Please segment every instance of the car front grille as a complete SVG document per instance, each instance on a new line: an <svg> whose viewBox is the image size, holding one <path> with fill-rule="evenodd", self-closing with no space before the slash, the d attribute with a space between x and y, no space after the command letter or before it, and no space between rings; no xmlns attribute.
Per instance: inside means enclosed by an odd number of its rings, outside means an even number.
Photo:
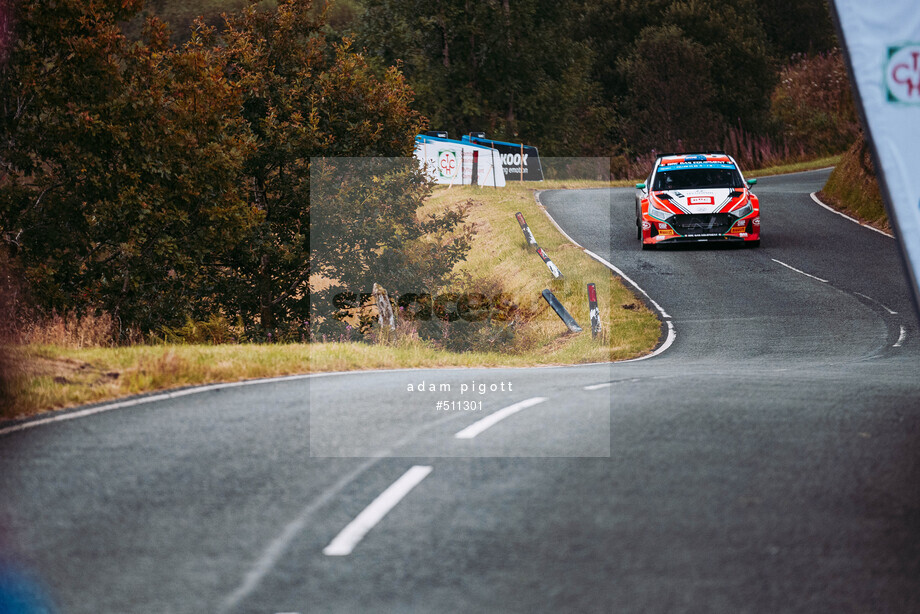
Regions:
<svg viewBox="0 0 920 614"><path fill-rule="evenodd" d="M716 234L723 234L728 231L737 219L726 213L717 213L715 214L688 214L672 216L668 221L675 231L685 236L711 235Z"/></svg>

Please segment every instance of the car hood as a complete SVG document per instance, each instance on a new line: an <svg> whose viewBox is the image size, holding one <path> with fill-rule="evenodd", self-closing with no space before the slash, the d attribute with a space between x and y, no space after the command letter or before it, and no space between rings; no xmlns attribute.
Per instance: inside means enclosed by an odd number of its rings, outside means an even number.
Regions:
<svg viewBox="0 0 920 614"><path fill-rule="evenodd" d="M730 202L732 192L741 191L730 188L708 188L706 189L686 189L655 192L655 196L660 200L670 204L681 212L694 214L719 212ZM744 198L743 194L737 198Z"/></svg>

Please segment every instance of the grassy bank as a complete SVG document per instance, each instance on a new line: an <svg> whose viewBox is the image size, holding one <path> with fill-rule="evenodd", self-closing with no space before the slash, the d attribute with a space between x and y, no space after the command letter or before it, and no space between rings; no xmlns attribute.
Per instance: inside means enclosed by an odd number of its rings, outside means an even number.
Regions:
<svg viewBox="0 0 920 614"><path fill-rule="evenodd" d="M864 141L860 140L851 147L835 168L819 196L825 203L863 222L887 232L891 230L871 161L870 153Z"/></svg>
<svg viewBox="0 0 920 614"><path fill-rule="evenodd" d="M401 334L384 344L339 341L304 344L151 345L114 348L42 345L15 348L14 397L0 418L14 418L50 410L151 391L198 384L310 372L425 367L487 367L585 363L631 358L650 351L659 339L660 322L602 266L566 240L552 225L534 199L532 184L513 184L502 190L471 188L438 188L420 213L471 201L470 218L477 232L469 258L459 266L472 290L492 290L510 296L518 306L512 334L491 343L473 343L468 351L447 351L413 335L410 325L400 325ZM566 277L555 281L538 255L526 243L514 215L521 210L539 242ZM542 289L551 289L587 332L572 335L540 296ZM594 341L590 334L586 283L596 283L603 324L603 338ZM539 185L541 189L572 187L605 187L608 183L559 181Z"/></svg>
<svg viewBox="0 0 920 614"><path fill-rule="evenodd" d="M520 307L520 319L511 338L465 351L446 351L406 333L385 344L340 341L305 344L150 345L115 348L36 345L14 349L13 401L0 413L0 420L156 390L208 383L324 371L435 367L487 367L585 363L624 359L647 353L658 342L660 322L602 266L565 239L553 226L534 200L534 184L511 184L500 190L468 187L438 188L421 213L471 201L470 218L477 231L470 256L459 268L467 274L473 289L491 289L510 295ZM565 275L565 280L554 280L544 263L526 243L513 214L521 210L540 244ZM551 289L587 332L571 335L539 295L545 288ZM588 282L597 284L604 333L602 341L591 340L585 287ZM554 180L540 183L539 190L633 186L635 181ZM745 173L752 177L828 167L838 162L837 157Z"/></svg>

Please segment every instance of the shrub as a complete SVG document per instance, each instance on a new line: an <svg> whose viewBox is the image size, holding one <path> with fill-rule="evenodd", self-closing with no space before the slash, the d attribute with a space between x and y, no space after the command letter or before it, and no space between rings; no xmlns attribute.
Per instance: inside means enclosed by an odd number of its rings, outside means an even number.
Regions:
<svg viewBox="0 0 920 614"><path fill-rule="evenodd" d="M771 96L771 118L778 131L791 147L814 156L834 154L844 151L856 140L859 130L846 69L839 48L829 52L810 56L802 54L794 56L791 64L782 69L779 83Z"/></svg>

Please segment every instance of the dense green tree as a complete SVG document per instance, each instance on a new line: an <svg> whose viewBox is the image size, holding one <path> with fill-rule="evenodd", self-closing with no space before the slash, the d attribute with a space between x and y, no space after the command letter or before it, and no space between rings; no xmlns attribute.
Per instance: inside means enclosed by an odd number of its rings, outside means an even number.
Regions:
<svg viewBox="0 0 920 614"><path fill-rule="evenodd" d="M623 113L630 118L623 128L627 140L637 151L648 151L654 149L672 151L709 148L720 145L712 140L719 132L714 100L717 89L712 82L712 65L704 46L687 39L680 28L673 26L644 28L636 42L632 53L619 63L619 68L630 85L623 107Z"/></svg>
<svg viewBox="0 0 920 614"><path fill-rule="evenodd" d="M770 91L776 81L775 64L769 53L766 35L751 0L729 0L716 4L687 0L600 0L587 7L581 29L598 54L594 75L603 90L603 98L613 103L621 119L617 128L608 138L613 142L625 137L629 148L642 153L652 146L661 149L675 144L655 143L647 139L657 134L666 139L670 135L699 142L695 135L710 134L709 145L717 145L728 128L742 126L748 130L766 130ZM687 109L677 113L654 109L658 101L673 98L669 91L686 95ZM664 54L666 44L677 45L670 58L671 66L665 66L666 57L655 51L657 59L643 58L643 49L651 52L651 45ZM649 126L644 123L652 120L677 122L669 126ZM700 108L700 100L705 100L715 117ZM634 142L637 132L645 134L645 140Z"/></svg>
<svg viewBox="0 0 920 614"><path fill-rule="evenodd" d="M309 0L281 0L273 10L253 5L227 22L221 34L200 20L182 47L172 46L168 29L155 19L148 22L143 40L128 40L117 25L139 9L139 4L117 0L29 0L18 4L14 22L15 40L0 75L4 95L0 101L0 234L4 246L21 262L38 304L48 309L99 308L115 314L123 323L149 330L219 313L266 330L308 317L310 298L310 158L318 156L409 156L424 119L410 107L412 93L396 68L379 75L346 42L330 45L325 38L322 17ZM462 221L454 211L439 221L414 219L418 197L386 222L366 226L367 244L389 245L363 256L362 262L378 259L445 275L457 259L446 234ZM396 254L402 237L408 250L418 250L417 240L428 233L447 242L427 262ZM421 176L403 173L389 183L402 182L408 194L428 189ZM321 261L323 273L336 280L340 275Z"/></svg>
<svg viewBox="0 0 920 614"><path fill-rule="evenodd" d="M311 237L311 262L314 273L332 284L311 293L312 315L325 315L345 306L356 307L361 304L361 294L370 293L375 283L381 284L395 300L400 295L429 293L436 295L444 289L454 265L465 257L470 245L472 229L464 225L465 209L454 209L442 214L419 217L417 212L432 190L413 158L324 158L313 162L312 174ZM328 319L315 332L336 332L336 327Z"/></svg>
<svg viewBox="0 0 920 614"><path fill-rule="evenodd" d="M423 126L421 115L410 108L411 93L400 73L391 68L378 78L362 57L345 44L331 46L326 43L321 22L308 0L281 0L274 11L257 10L254 5L230 19L224 36L228 55L227 71L245 92L241 115L250 127L256 146L245 162L245 177L252 205L263 213L263 221L235 254L235 264L223 295L230 311L242 314L247 322L259 322L264 329L272 329L278 321L302 321L308 316L312 268L310 236L310 156L352 156L387 157L412 155L414 136ZM323 271L335 279L335 271Z"/></svg>
<svg viewBox="0 0 920 614"><path fill-rule="evenodd" d="M597 102L598 92L589 78L593 55L587 43L574 37L580 3L539 0L443 0L435 3L418 0L366 0L367 11L360 21L359 42L388 65L400 61L418 97L418 108L430 118L432 127L447 129L456 135L478 129L499 138L522 139L541 144L545 153L572 153L593 148L607 112Z"/></svg>
<svg viewBox="0 0 920 614"><path fill-rule="evenodd" d="M837 46L835 31L831 20L828 0L799 0L792 2L785 0L754 0L759 18L764 28L772 54L784 64L795 54L814 54L831 51Z"/></svg>
<svg viewBox="0 0 920 614"><path fill-rule="evenodd" d="M208 29L200 27L182 50L169 47L167 30L156 22L149 23L147 44L128 42L117 24L138 9L139 4L114 0L35 0L17 3L14 24L15 36L7 64L0 69L0 173L0 229L4 243L21 259L34 296L46 308L101 307L118 316L124 323L151 326L207 311L210 290L223 256L242 238L256 216L238 188L238 174L249 143L245 127L235 115L241 98L221 70L220 50L207 44Z"/></svg>
<svg viewBox="0 0 920 614"><path fill-rule="evenodd" d="M751 0L730 0L716 5L695 0L672 3L665 12L664 22L680 28L688 39L702 46L711 65L710 81L714 88L713 107L727 125L741 125L748 130L763 131L766 126L770 94L776 82L776 65L769 53L766 37Z"/></svg>

